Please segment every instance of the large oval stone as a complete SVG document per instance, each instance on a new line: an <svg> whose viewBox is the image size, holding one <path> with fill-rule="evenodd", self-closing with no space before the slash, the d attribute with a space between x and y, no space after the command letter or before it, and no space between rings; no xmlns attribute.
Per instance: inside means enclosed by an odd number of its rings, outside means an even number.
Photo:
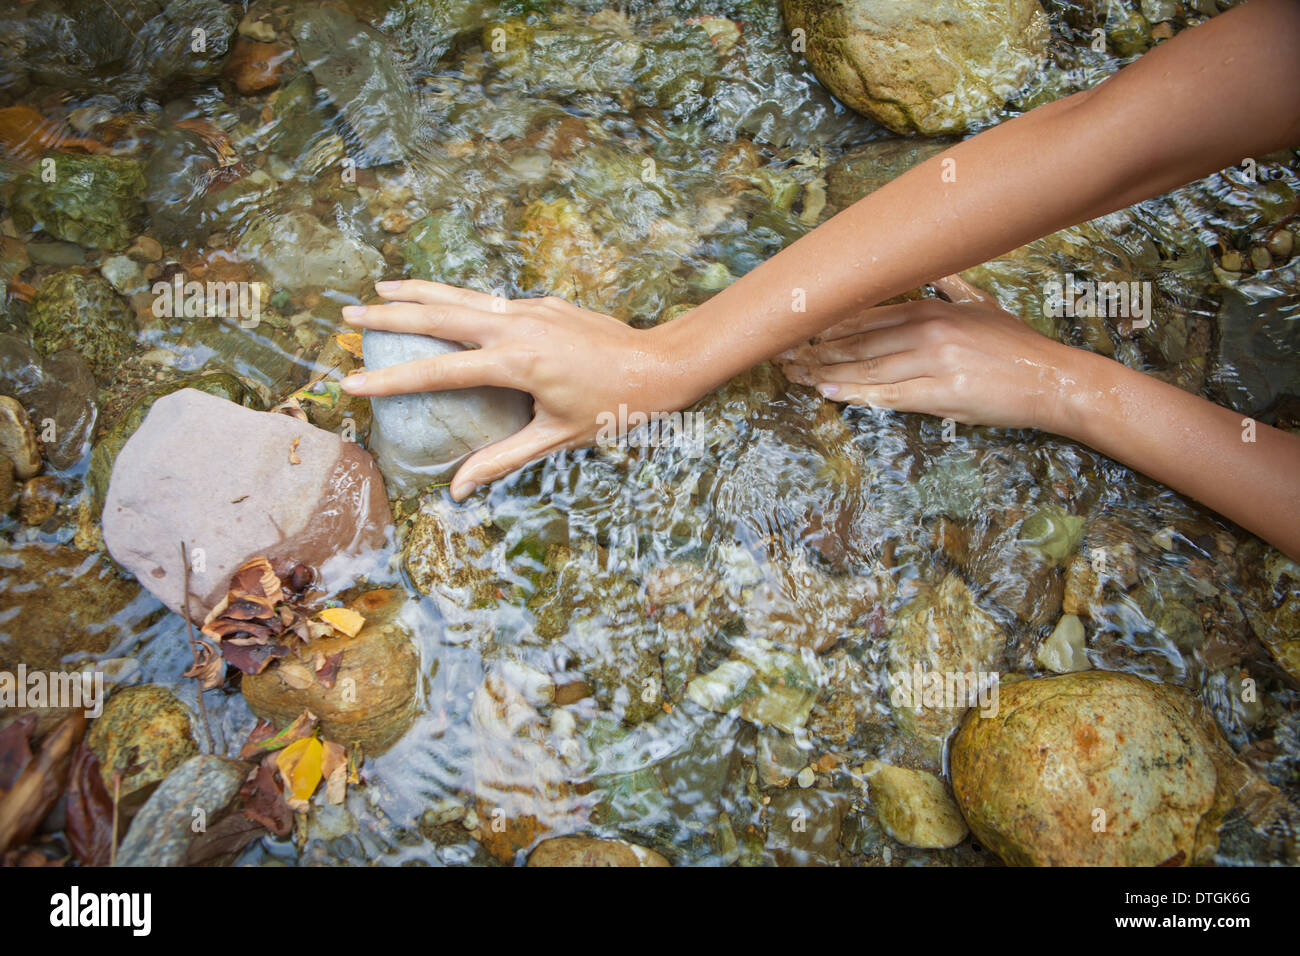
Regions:
<svg viewBox="0 0 1300 956"><path fill-rule="evenodd" d="M420 491L429 484L448 479L456 466L474 451L513 434L527 425L531 417L531 398L526 392L487 386L377 397L371 399L373 419L369 445L384 475L391 494L408 495ZM366 330L361 338L366 369L375 369L439 356L464 349L459 344L425 335Z"/></svg>

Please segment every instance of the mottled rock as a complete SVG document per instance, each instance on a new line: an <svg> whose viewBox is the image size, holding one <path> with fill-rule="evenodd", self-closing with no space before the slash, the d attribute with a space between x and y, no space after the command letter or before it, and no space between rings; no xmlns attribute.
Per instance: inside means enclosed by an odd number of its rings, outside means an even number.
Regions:
<svg viewBox="0 0 1300 956"><path fill-rule="evenodd" d="M933 774L889 765L878 761L870 761L862 768L868 783L871 800L881 825L889 835L902 844L913 847L934 849L954 847L965 838L968 829L946 786Z"/></svg>
<svg viewBox="0 0 1300 956"><path fill-rule="evenodd" d="M103 277L97 274L82 275L74 270L52 274L42 282L31 304L29 320L34 345L43 356L50 356L65 349L73 349L82 355L96 375L105 378L111 375L135 345L136 326L126 303Z"/></svg>
<svg viewBox="0 0 1300 956"><path fill-rule="evenodd" d="M539 844L528 857L528 867L666 867L672 865L662 855L654 851L623 840L588 837L569 836L548 839Z"/></svg>
<svg viewBox="0 0 1300 956"><path fill-rule="evenodd" d="M103 537L110 554L171 609L183 614L181 541L191 556L189 613L200 620L226 591L232 572L251 557L265 555L282 575L299 562L315 568L328 588L341 586L358 574L357 558L383 545L392 524L381 476L368 454L357 445L283 414L255 412L190 388L155 400L142 424L116 457L103 514Z"/></svg>
<svg viewBox="0 0 1300 956"><path fill-rule="evenodd" d="M826 173L828 206L832 214L845 208L901 175L909 169L940 153L951 144L952 140L920 141L908 139L886 139L873 142L849 151L831 164Z"/></svg>
<svg viewBox="0 0 1300 956"><path fill-rule="evenodd" d="M39 471L41 466L40 450L26 410L16 399L0 394L0 451L12 464L13 476L23 480L29 479Z"/></svg>
<svg viewBox="0 0 1300 956"><path fill-rule="evenodd" d="M420 659L400 616L405 603L400 592L384 590L365 593L349 606L363 615L366 623L354 637L338 634L313 641L307 661L281 660L258 675L245 674L240 686L252 712L279 727L289 725L305 708L319 717L324 737L349 747L356 741L368 755L384 751L400 737L415 719ZM333 686L328 688L313 677L314 661L319 654L327 658L342 654Z"/></svg>
<svg viewBox="0 0 1300 956"><path fill-rule="evenodd" d="M196 810L202 811L204 827L210 829L237 794L249 770L249 764L216 755L195 755L170 772L137 813L117 852L116 865L128 867L185 866L188 849L195 838Z"/></svg>
<svg viewBox="0 0 1300 956"><path fill-rule="evenodd" d="M54 179L48 183L37 172L26 176L16 190L13 203L14 222L23 230L42 229L54 237L91 248L119 249L128 242L143 211L141 198L146 184L139 163L130 159L106 156L83 156L57 152L50 154L54 161Z"/></svg>
<svg viewBox="0 0 1300 956"><path fill-rule="evenodd" d="M384 267L384 260L378 250L347 234L322 223L307 211L293 210L253 224L240 240L239 252L265 269L273 285L280 289L294 291L310 288L321 288L352 293L361 292L363 286L380 275Z"/></svg>
<svg viewBox="0 0 1300 956"><path fill-rule="evenodd" d="M1010 865L1184 865L1207 862L1214 854L1219 823L1240 796L1270 790L1239 762L1191 696L1181 687L1155 684L1130 674L1091 671L1015 682L1003 686L997 715L969 711L952 745L951 770L955 797L974 835Z"/></svg>
<svg viewBox="0 0 1300 956"><path fill-rule="evenodd" d="M102 776L110 794L114 792L114 776L121 773L121 796L127 798L162 780L181 763L197 753L191 713L169 690L153 685L142 685L119 690L110 696L101 715L91 725L86 737L87 743L100 762Z"/></svg>
<svg viewBox="0 0 1300 956"><path fill-rule="evenodd" d="M527 425L531 418L532 401L527 392L484 386L471 388L376 397L371 400L373 418L370 446L394 494L404 495L418 492L431 483L448 479L455 466L477 449L512 435ZM361 336L366 369L378 369L405 362L432 358L462 350L460 345L430 336L367 330Z"/></svg>
<svg viewBox="0 0 1300 956"><path fill-rule="evenodd" d="M890 630L889 665L894 722L921 744L929 755L937 759L949 734L958 724L966 707L974 703L973 693L982 674L996 679L1004 657L1006 638L993 618L979 606L960 576L950 573L937 588L924 588L894 619ZM926 693L931 681L941 681L944 688L951 687L959 692L951 700L944 694L941 702L930 701Z"/></svg>
<svg viewBox="0 0 1300 956"><path fill-rule="evenodd" d="M1036 0L781 0L787 29L803 31L807 57L816 75L840 100L896 132L932 135L963 132L998 110L1009 96L1027 80L1043 56L1049 34L1047 17Z"/></svg>
<svg viewBox="0 0 1300 956"><path fill-rule="evenodd" d="M31 478L23 486L20 497L19 512L21 520L29 526L39 526L55 515L63 493L62 484L57 477L47 475Z"/></svg>

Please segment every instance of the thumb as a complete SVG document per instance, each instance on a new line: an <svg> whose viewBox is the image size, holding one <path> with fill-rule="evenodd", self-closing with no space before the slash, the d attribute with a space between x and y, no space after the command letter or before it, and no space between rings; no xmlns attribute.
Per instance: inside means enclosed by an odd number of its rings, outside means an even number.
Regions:
<svg viewBox="0 0 1300 956"><path fill-rule="evenodd" d="M557 425L545 423L536 418L530 424L514 434L480 449L469 457L458 470L452 482L450 490L453 500L460 501L469 496L479 487L506 475L541 457L563 444L566 435Z"/></svg>

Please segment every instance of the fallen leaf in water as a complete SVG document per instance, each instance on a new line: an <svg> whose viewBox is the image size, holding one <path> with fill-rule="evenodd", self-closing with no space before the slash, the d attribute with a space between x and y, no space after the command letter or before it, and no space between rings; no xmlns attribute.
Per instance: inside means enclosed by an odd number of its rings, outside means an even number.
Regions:
<svg viewBox="0 0 1300 956"><path fill-rule="evenodd" d="M250 843L258 839L268 831L264 824L241 813L230 813L214 823L191 841L186 854L186 866L197 866L240 851Z"/></svg>
<svg viewBox="0 0 1300 956"><path fill-rule="evenodd" d="M310 798L322 779L323 747L320 740L313 736L295 742L282 750L276 757L276 766L285 782L286 788L285 800L294 811L305 812Z"/></svg>
<svg viewBox="0 0 1300 956"><path fill-rule="evenodd" d="M365 620L363 616L357 612L348 608L337 607L324 609L318 616L322 620L338 631L349 637L355 637L364 625Z"/></svg>
<svg viewBox="0 0 1300 956"><path fill-rule="evenodd" d="M306 737L312 734L319 722L318 718L309 710L304 709L291 725L278 732L274 732L274 725L264 719L257 724L239 754L240 759L250 759L260 753L277 750Z"/></svg>
<svg viewBox="0 0 1300 956"><path fill-rule="evenodd" d="M323 746L322 773L326 781L326 797L329 804L338 805L343 803L346 796L348 762L346 750L340 745L331 741L324 741Z"/></svg>
<svg viewBox="0 0 1300 956"><path fill-rule="evenodd" d="M279 837L287 836L292 830L293 815L280 788L275 782L275 770L265 762L251 772L240 790L242 813L245 817L264 826L273 834Z"/></svg>
<svg viewBox="0 0 1300 956"><path fill-rule="evenodd" d="M12 786L0 800L0 853L26 842L63 792L73 751L83 736L87 722L84 712L79 710L66 718L41 740L41 749L27 765Z"/></svg>
<svg viewBox="0 0 1300 956"><path fill-rule="evenodd" d="M313 383L294 393L292 397L301 403L305 402L315 404L328 409L332 409L336 406L343 395L341 387L338 382L327 382L322 380Z"/></svg>
<svg viewBox="0 0 1300 956"><path fill-rule="evenodd" d="M358 359L363 359L362 344L362 337L361 333L355 332L339 333L335 337L336 344L342 349Z"/></svg>
<svg viewBox="0 0 1300 956"><path fill-rule="evenodd" d="M193 666L181 676L188 678L199 678L202 690L217 688L224 682L226 665L218 648L209 641L198 640L195 649L197 660Z"/></svg>
<svg viewBox="0 0 1300 956"><path fill-rule="evenodd" d="M326 689L333 689L341 663L343 651L328 656L318 653L315 671L317 681Z"/></svg>
<svg viewBox="0 0 1300 956"><path fill-rule="evenodd" d="M32 759L31 738L37 723L36 714L26 714L0 732L0 798L9 791Z"/></svg>
<svg viewBox="0 0 1300 956"><path fill-rule="evenodd" d="M282 661L275 672L286 685L295 690L302 690L315 684L316 680L314 671L299 661Z"/></svg>
<svg viewBox="0 0 1300 956"><path fill-rule="evenodd" d="M66 821L65 831L71 851L84 866L109 866L115 838L113 827L114 821L113 802L104 783L99 760L83 739L73 757L66 796Z"/></svg>

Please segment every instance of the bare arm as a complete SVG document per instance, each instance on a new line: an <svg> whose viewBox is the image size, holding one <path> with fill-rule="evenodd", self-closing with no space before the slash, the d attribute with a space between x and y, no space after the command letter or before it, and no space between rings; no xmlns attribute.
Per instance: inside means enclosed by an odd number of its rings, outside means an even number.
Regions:
<svg viewBox="0 0 1300 956"><path fill-rule="evenodd" d="M814 386L832 400L927 413L967 423L1038 428L1078 440L1198 500L1299 560L1300 552L1300 437L1259 423L1095 353L1064 345L1041 335L961 281L951 277L936 283L955 303L932 299L875 309L828 332L821 342L794 350L784 364L790 379Z"/></svg>
<svg viewBox="0 0 1300 956"><path fill-rule="evenodd" d="M482 349L379 371L343 383L351 392L368 395L491 384L527 389L536 399L536 418L526 429L471 456L452 482L457 499L551 451L592 442L600 414L626 404L630 410L667 411L686 406L735 374L853 316L882 299L986 260L1050 232L1131 204L1232 164L1300 142L1300 4L1293 0L1255 0L1163 44L1096 88L1044 106L957 145L867 196L681 318L644 332L556 299L494 301L492 297L435 283L401 282L376 287L393 304L344 312L354 325L427 333L480 344ZM943 182L943 160L955 160L956 183ZM795 289L804 289L807 311L792 311Z"/></svg>

